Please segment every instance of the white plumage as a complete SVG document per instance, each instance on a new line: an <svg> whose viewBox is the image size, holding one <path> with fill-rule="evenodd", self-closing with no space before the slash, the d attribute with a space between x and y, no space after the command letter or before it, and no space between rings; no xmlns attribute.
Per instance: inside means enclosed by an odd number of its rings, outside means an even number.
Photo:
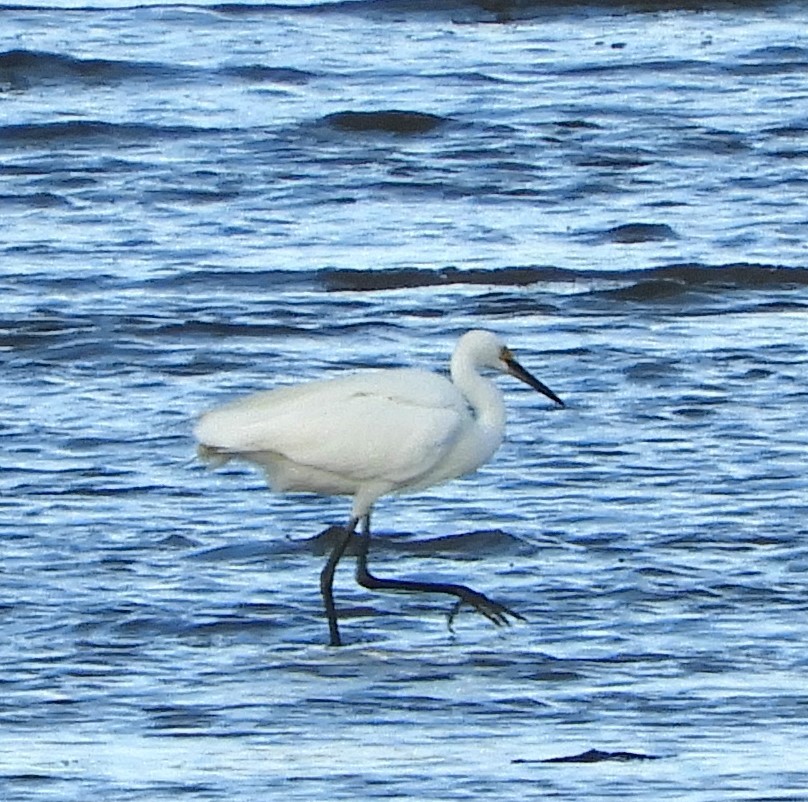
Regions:
<svg viewBox="0 0 808 802"><path fill-rule="evenodd" d="M201 418L195 432L200 441L219 456L240 456L264 467L271 487L277 491L308 491L325 494L355 494L371 484L380 488L380 494L409 485L442 460L472 420L463 396L445 379L425 371L405 369L369 372L259 393L212 410Z"/></svg>
<svg viewBox="0 0 808 802"><path fill-rule="evenodd" d="M365 566L370 510L379 496L422 489L471 472L490 459L504 436L505 416L503 398L494 384L479 373L484 368L516 376L561 405L560 398L521 367L497 336L485 331L470 331L459 340L451 360L451 379L419 369L376 370L257 393L216 408L202 415L195 428L202 457L218 463L236 457L261 465L273 490L353 496L353 508L344 543L332 556L334 568L359 520L364 520L365 553L360 556L360 567ZM504 607L494 614L478 599L462 598L454 584L434 592L453 593L502 624ZM332 632L332 643L339 642L335 616L329 608L330 583L323 591ZM496 604L469 590L490 605ZM368 576L375 582L392 582Z"/></svg>

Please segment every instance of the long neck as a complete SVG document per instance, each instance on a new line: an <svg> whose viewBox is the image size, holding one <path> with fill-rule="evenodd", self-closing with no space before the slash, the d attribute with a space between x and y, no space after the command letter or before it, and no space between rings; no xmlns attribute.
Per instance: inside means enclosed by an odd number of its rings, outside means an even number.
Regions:
<svg viewBox="0 0 808 802"><path fill-rule="evenodd" d="M505 427L505 407L501 393L494 383L480 375L475 365L466 359L458 358L456 354L451 360L451 376L453 382L466 398L473 411L478 424L495 432L501 437Z"/></svg>

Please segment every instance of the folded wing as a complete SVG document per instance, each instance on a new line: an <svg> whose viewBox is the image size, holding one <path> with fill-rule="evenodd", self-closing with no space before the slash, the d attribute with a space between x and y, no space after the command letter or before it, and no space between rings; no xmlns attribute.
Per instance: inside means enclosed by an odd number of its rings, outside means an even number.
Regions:
<svg viewBox="0 0 808 802"><path fill-rule="evenodd" d="M399 486L412 482L429 471L447 455L471 417L463 398L448 380L429 372L417 370L386 370L309 383L253 395L212 410L201 417L194 432L203 445L220 455L239 456L266 465L273 454L297 465L344 477L350 484L377 481Z"/></svg>

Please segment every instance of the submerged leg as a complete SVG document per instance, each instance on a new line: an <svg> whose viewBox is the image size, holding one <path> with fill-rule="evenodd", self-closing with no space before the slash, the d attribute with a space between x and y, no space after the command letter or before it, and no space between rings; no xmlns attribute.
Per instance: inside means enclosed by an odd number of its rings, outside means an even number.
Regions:
<svg viewBox="0 0 808 802"><path fill-rule="evenodd" d="M328 621L330 639L328 643L332 646L342 646L338 626L336 610L333 595L333 584L334 576L337 565L344 554L358 523L358 519L352 518L349 522L348 526L340 531L330 556L321 572L320 581L321 592Z"/></svg>
<svg viewBox="0 0 808 802"><path fill-rule="evenodd" d="M358 584L372 590L390 590L395 591L441 593L455 596L458 600L449 615L449 625L450 631L454 617L465 602L498 626L511 624L508 616L521 620L525 620L523 616L507 607L464 585L449 583L425 582L409 580L385 579L374 576L368 571L367 558L370 541L370 517L368 513L362 520L362 527L357 558L356 577Z"/></svg>

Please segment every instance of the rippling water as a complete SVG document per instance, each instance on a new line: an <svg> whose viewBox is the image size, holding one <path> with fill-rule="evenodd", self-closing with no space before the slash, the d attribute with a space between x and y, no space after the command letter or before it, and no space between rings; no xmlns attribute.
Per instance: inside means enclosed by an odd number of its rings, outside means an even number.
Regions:
<svg viewBox="0 0 808 802"><path fill-rule="evenodd" d="M808 187L808 15L797 3L439 3L361 0L330 4L0 5L0 352L2 356L0 783L3 800L350 799L800 799L808 786L806 662L806 376L808 349L805 194ZM472 326L497 329L529 368L569 403L556 411L525 388L502 382L510 408L509 441L480 473L414 497L384 500L377 506L373 566L382 575L456 578L512 606L529 620L502 631L468 612L447 628L442 598L368 594L353 584L349 559L337 579L346 647L328 649L317 579L324 547L318 533L347 516L346 501L274 497L258 474L235 464L213 474L194 461L193 415L236 394L360 367L419 365L443 371L458 334ZM546 762L588 753L593 762Z"/></svg>

